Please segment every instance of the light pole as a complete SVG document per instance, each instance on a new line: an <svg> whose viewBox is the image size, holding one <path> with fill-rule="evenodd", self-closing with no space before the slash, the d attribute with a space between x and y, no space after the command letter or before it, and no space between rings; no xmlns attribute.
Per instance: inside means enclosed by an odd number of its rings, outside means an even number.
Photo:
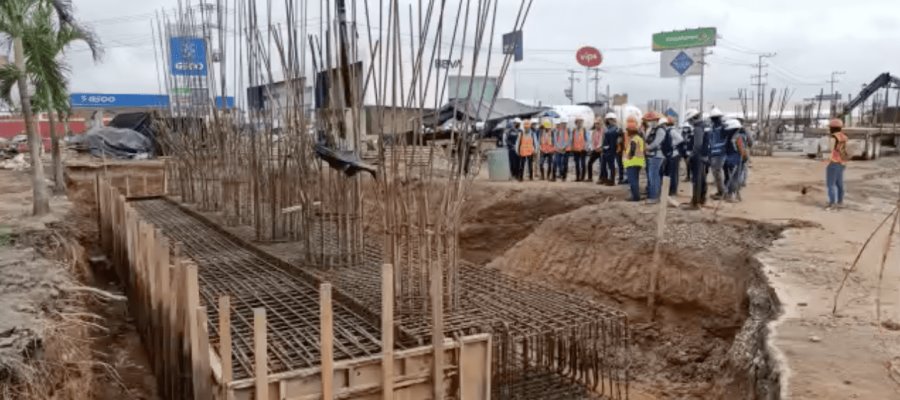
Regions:
<svg viewBox="0 0 900 400"><path fill-rule="evenodd" d="M830 83L831 107L830 105L831 111L831 116L834 117L835 115L836 98L835 94L834 84L840 82L836 78L837 75L842 75L846 74L846 71L831 71L831 79L827 82Z"/></svg>

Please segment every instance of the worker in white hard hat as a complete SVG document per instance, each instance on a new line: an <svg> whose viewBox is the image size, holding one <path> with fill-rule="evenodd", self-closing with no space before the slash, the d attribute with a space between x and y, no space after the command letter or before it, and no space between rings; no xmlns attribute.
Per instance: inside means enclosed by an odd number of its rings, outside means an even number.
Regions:
<svg viewBox="0 0 900 400"><path fill-rule="evenodd" d="M593 182L593 164L599 160L600 168L602 171L602 146L604 130L604 126L603 119L598 117L594 121L589 134L589 159L586 166L587 182ZM602 174L598 170L598 184L602 184Z"/></svg>
<svg viewBox="0 0 900 400"><path fill-rule="evenodd" d="M690 152L690 158L689 169L691 174L692 184L692 190L691 209L698 210L706 203L707 197L707 179L709 168L709 133L704 122L702 113L697 110L691 110L687 115L687 123L691 126L690 137L690 144L688 148Z"/></svg>
<svg viewBox="0 0 900 400"><path fill-rule="evenodd" d="M540 158L539 167L542 180L555 180L555 152L554 137L555 131L551 119L545 117L541 122L540 131L538 136L540 145Z"/></svg>
<svg viewBox="0 0 900 400"><path fill-rule="evenodd" d="M729 202L733 202L740 201L740 191L741 183L740 176L742 169L742 163L745 157L747 149L743 136L739 133L743 125L736 119L730 119L725 121L723 130L726 142L724 151L725 155L724 172L726 179L726 191L724 199Z"/></svg>
<svg viewBox="0 0 900 400"><path fill-rule="evenodd" d="M717 193L711 197L715 200L722 199L726 192L726 183L724 171L725 157L725 148L726 140L724 130L724 113L716 107L713 107L710 113L710 118L711 124L708 135L710 168L717 188Z"/></svg>
<svg viewBox="0 0 900 400"><path fill-rule="evenodd" d="M618 169L619 178L619 182L622 183L624 175L622 164L622 152L624 137L623 133L618 124L618 119L615 113L609 112L604 116L605 128L602 144L602 155L600 177L600 183L610 187L615 184L616 172Z"/></svg>
<svg viewBox="0 0 900 400"><path fill-rule="evenodd" d="M572 138L571 131L568 127L568 120L564 117L559 119L554 135L554 145L556 152L556 161L557 177L566 182L569 160L569 156L572 150Z"/></svg>
<svg viewBox="0 0 900 400"><path fill-rule="evenodd" d="M509 158L509 167L511 176L515 179L517 179L519 175L519 169L520 163L518 154L515 147L522 132L521 125L523 121L519 118L514 118L511 122L509 128L503 132L503 143L508 152Z"/></svg>
<svg viewBox="0 0 900 400"><path fill-rule="evenodd" d="M669 196L676 196L678 192L678 188L680 168L680 161L681 157L677 150L684 140L681 134L681 129L675 127L676 121L672 115L666 115L661 121L661 126L663 126L666 132L661 148L665 160L663 166L663 178L668 177L670 181L669 192Z"/></svg>
<svg viewBox="0 0 900 400"><path fill-rule="evenodd" d="M664 117L656 111L648 111L643 117L646 145L647 201L648 204L656 204L660 202L661 179L663 163L665 159L661 147L666 135L666 131L664 126L660 126L659 121Z"/></svg>
<svg viewBox="0 0 900 400"><path fill-rule="evenodd" d="M679 153L684 160L686 172L684 182L691 182L692 170L690 162L690 158L693 152L693 141L694 135L693 130L693 126L699 115L699 111L695 109L688 109L685 114L682 124L680 126L682 136L684 140L678 148Z"/></svg>
<svg viewBox="0 0 900 400"><path fill-rule="evenodd" d="M584 126L584 119L581 115L575 117L575 125L571 130L571 154L574 160L576 177L574 181L579 182L585 181L586 176L586 159L589 143L589 136L587 127Z"/></svg>

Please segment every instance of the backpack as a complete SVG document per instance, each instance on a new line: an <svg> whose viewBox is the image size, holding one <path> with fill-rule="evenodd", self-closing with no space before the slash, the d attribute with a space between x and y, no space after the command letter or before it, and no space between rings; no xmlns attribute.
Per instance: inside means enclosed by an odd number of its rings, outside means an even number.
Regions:
<svg viewBox="0 0 900 400"><path fill-rule="evenodd" d="M661 147L662 153L665 158L671 158L674 154L674 150L671 132L672 127L667 127L665 130L665 136L662 142Z"/></svg>

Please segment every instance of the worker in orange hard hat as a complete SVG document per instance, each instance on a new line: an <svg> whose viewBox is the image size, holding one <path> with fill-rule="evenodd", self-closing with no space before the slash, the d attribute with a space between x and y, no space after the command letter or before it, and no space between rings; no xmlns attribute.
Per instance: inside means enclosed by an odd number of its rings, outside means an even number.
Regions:
<svg viewBox="0 0 900 400"><path fill-rule="evenodd" d="M635 116L629 116L626 120L626 137L623 155L623 164L626 170L631 195L629 201L640 202L640 196L639 179L641 169L645 167L645 144L644 139L640 136L639 123Z"/></svg>
<svg viewBox="0 0 900 400"><path fill-rule="evenodd" d="M843 207L844 189L843 177L846 164L849 159L847 148L848 137L843 131L843 121L835 118L830 121L829 128L831 135L831 152L828 165L826 169L826 187L828 194L828 204L825 210L829 210Z"/></svg>

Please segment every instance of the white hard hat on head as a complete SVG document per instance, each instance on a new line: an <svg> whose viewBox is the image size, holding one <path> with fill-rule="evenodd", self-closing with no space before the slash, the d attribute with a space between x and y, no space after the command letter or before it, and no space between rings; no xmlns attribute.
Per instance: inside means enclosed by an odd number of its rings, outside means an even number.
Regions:
<svg viewBox="0 0 900 400"><path fill-rule="evenodd" d="M560 117L558 121L559 124L568 124L568 118L564 117Z"/></svg>
<svg viewBox="0 0 900 400"><path fill-rule="evenodd" d="M518 118L514 118L516 119L513 119L513 123L521 124L522 123L522 119Z"/></svg>
<svg viewBox="0 0 900 400"><path fill-rule="evenodd" d="M736 119L728 119L724 124L724 128L727 130L739 129L743 126L742 125L740 121Z"/></svg>
<svg viewBox="0 0 900 400"><path fill-rule="evenodd" d="M537 118L534 118L530 119L530 121L532 124L538 124L538 120Z"/></svg>
<svg viewBox="0 0 900 400"><path fill-rule="evenodd" d="M688 122L684 122L681 124L681 128L688 128L690 129L694 127Z"/></svg>
<svg viewBox="0 0 900 400"><path fill-rule="evenodd" d="M710 112L710 116L711 118L722 117L724 116L724 113L717 107L713 107Z"/></svg>
<svg viewBox="0 0 900 400"><path fill-rule="evenodd" d="M689 120L695 117L699 114L699 111L696 109L690 109L686 111L685 116L685 120Z"/></svg>
<svg viewBox="0 0 900 400"><path fill-rule="evenodd" d="M604 119L609 120L617 120L617 116L615 113L611 112L610 112L605 115Z"/></svg>

